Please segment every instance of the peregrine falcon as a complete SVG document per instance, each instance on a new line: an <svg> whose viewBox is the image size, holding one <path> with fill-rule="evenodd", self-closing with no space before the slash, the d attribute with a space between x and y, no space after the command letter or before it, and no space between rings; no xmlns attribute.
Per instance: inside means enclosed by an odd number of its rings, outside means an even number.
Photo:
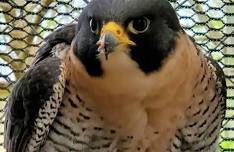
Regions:
<svg viewBox="0 0 234 152"><path fill-rule="evenodd" d="M9 98L6 108L6 113L4 139L4 145L8 152L214 152L218 145L217 141L225 112L226 85L223 71L213 60L203 54L202 48L195 44L182 28L173 8L167 0L92 0L84 9L79 17L78 23L65 26L51 34L45 41L44 45L40 48L32 65L22 78L17 82Z"/></svg>

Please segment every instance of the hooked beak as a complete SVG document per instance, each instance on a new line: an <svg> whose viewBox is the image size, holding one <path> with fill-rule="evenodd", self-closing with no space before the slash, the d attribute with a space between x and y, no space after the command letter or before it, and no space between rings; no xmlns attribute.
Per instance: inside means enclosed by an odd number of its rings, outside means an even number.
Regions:
<svg viewBox="0 0 234 152"><path fill-rule="evenodd" d="M108 58L108 54L112 52L113 52L114 48L121 44L126 45L135 45L135 43L128 38L127 34L126 34L121 26L114 22L109 22L103 26L101 30L101 35L99 40L97 43L98 46L99 44L98 51L100 53L104 53L106 58L107 60Z"/></svg>

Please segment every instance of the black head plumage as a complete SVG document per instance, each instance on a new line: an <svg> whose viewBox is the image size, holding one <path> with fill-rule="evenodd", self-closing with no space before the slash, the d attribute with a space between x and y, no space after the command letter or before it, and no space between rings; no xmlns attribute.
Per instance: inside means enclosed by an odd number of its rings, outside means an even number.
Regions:
<svg viewBox="0 0 234 152"><path fill-rule="evenodd" d="M129 37L129 39L137 44L133 46L129 46L131 50L129 56L138 64L140 69L146 73L150 73L156 70L159 70L162 65L162 61L171 53L172 53L175 47L175 40L178 34L177 33L182 30L175 12L173 8L167 0L97 0L92 0L88 5L83 11L80 16L79 21L78 27L78 31L74 45L74 51L77 56L83 63L86 69L89 74L94 76L98 76L102 75L104 71L101 66L100 60L97 58L98 50L97 52L98 47L96 44L100 37L100 31L103 25L108 22L113 21L121 25ZM150 24L148 29L144 32L139 34L133 33L127 30L128 24L133 20L141 17L145 17L150 20ZM97 33L92 33L90 26L90 20L94 18L97 24Z"/></svg>

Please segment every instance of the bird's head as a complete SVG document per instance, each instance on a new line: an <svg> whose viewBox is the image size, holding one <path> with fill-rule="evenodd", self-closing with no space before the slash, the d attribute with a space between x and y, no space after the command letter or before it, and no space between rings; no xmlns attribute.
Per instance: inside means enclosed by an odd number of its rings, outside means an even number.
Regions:
<svg viewBox="0 0 234 152"><path fill-rule="evenodd" d="M93 0L88 4L79 17L78 32L73 44L74 46L74 52L85 67L88 73L92 76L100 76L105 72L101 66L101 56L107 60L111 60L111 54L116 51L122 51L127 54L133 61L137 63L139 68L146 74L159 70L163 62L173 50L177 33L182 30L174 10L167 0Z"/></svg>

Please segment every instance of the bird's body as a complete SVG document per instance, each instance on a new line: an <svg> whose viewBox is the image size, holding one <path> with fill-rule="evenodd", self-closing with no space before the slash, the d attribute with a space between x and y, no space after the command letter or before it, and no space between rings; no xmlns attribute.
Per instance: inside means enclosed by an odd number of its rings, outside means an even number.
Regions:
<svg viewBox="0 0 234 152"><path fill-rule="evenodd" d="M40 50L31 68L15 88L7 106L5 129L5 146L9 152L25 151L30 152L65 152L69 151L76 152L190 152L213 152L217 147L217 140L225 109L225 85L223 73L219 66L203 54L200 48L195 45L180 27L172 8L163 0L148 1L153 5L140 6L140 1L114 0L94 0L82 13L80 19L80 24L67 27L51 36L44 47ZM35 90L25 90L21 85L24 79L33 79L41 75L35 75L34 68L44 72L46 76L51 77L51 81L37 78L35 83L46 83L45 96L40 92L43 87L39 85ZM126 10L126 6L135 3L138 10ZM41 93L34 102L29 95L36 93ZM70 31L69 38L61 38L66 30ZM18 110L23 110L26 114L22 116L17 116ZM156 8L160 13L155 15L151 8ZM161 13L162 9L169 9L166 14ZM53 48L54 45L64 41L69 44L59 44ZM35 106L37 107L32 111L27 108ZM25 83L29 88L34 85ZM107 8L115 8L119 8L111 11ZM146 26L139 26L143 21ZM130 22L125 27L125 21ZM50 65L47 69L46 64Z"/></svg>

